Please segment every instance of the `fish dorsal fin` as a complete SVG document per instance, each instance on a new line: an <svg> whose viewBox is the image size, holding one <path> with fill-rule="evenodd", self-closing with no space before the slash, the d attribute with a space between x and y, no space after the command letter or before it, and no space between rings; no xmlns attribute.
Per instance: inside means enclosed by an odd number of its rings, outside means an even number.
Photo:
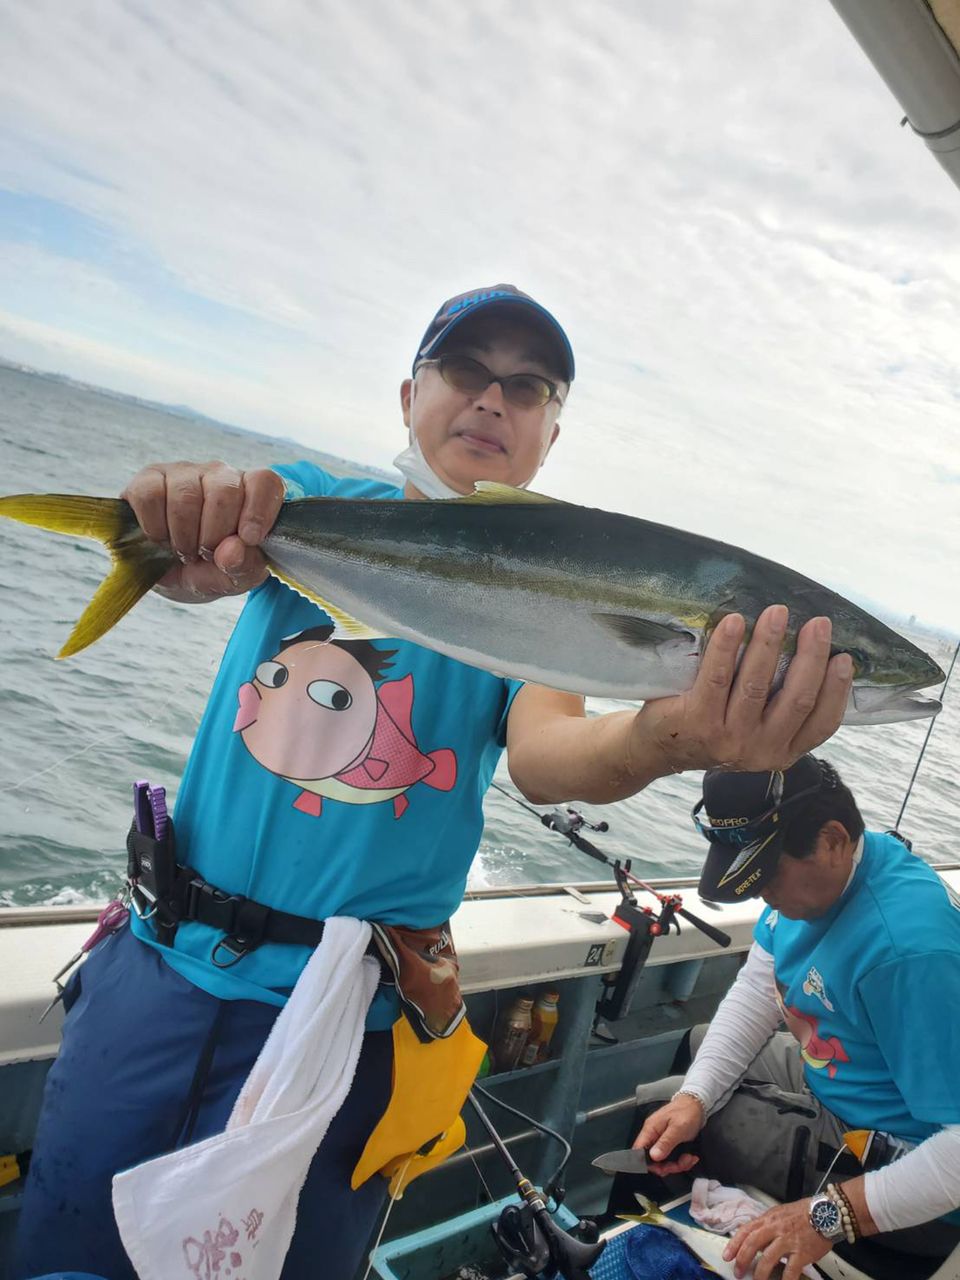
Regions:
<svg viewBox="0 0 960 1280"><path fill-rule="evenodd" d="M393 720L404 736L413 742L412 715L414 692L412 673L398 680L384 682L378 687L377 696L384 709Z"/></svg>
<svg viewBox="0 0 960 1280"><path fill-rule="evenodd" d="M269 565L270 573L299 594L317 605L330 617L334 624L334 637L343 639L366 640L385 638L383 633L371 628L280 570L275 565Z"/></svg>
<svg viewBox="0 0 960 1280"><path fill-rule="evenodd" d="M644 648L686 638L692 642L696 638L693 633L683 628L632 615L594 612L592 616L602 626L630 646L637 648Z"/></svg>
<svg viewBox="0 0 960 1280"><path fill-rule="evenodd" d="M476 481L474 493L452 501L476 504L558 504L559 500L543 495L497 482Z"/></svg>

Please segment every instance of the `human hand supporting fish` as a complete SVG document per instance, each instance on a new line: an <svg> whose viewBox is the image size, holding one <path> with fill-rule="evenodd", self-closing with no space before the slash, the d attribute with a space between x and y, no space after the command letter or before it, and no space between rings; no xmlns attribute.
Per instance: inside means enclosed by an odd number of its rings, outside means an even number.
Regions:
<svg viewBox="0 0 960 1280"><path fill-rule="evenodd" d="M832 1250L832 1244L812 1227L809 1216L809 1197L802 1200L776 1206L737 1230L724 1250L723 1256L726 1261L733 1261L736 1277L752 1276L754 1280L770 1280L773 1275L780 1276L779 1263L784 1263L781 1280L799 1280L806 1267L817 1262Z"/></svg>
<svg viewBox="0 0 960 1280"><path fill-rule="evenodd" d="M129 503L143 532L153 543L170 546L179 560L154 587L163 596L186 603L202 603L251 590L268 576L267 561L258 546L274 525L285 497L282 477L267 468L242 472L219 460L206 463L181 462L152 464L138 471L120 495Z"/></svg>
<svg viewBox="0 0 960 1280"><path fill-rule="evenodd" d="M847 653L830 657L832 629L829 618L813 618L799 631L796 654L779 691L769 696L779 666L788 613L784 605L773 605L763 611L744 650L745 622L741 614L730 614L714 629L692 687L679 695L648 700L640 710L587 718L582 698L528 684L516 696L508 724L508 762L512 779L530 800L543 805L573 798L599 804L625 799L668 773L722 766L745 771L784 768L831 736L844 718L853 678L853 665Z"/></svg>
<svg viewBox="0 0 960 1280"><path fill-rule="evenodd" d="M771 696L788 619L787 607L773 604L761 613L738 667L737 661L745 634L745 620L737 613L720 621L709 642L692 689L673 697L648 701L636 716L630 755L635 758L655 747L672 772L721 766L742 771L786 768L832 735L843 720L853 678L853 661L845 652L831 658L832 623L826 616L810 619L798 632L796 653L780 689Z"/></svg>

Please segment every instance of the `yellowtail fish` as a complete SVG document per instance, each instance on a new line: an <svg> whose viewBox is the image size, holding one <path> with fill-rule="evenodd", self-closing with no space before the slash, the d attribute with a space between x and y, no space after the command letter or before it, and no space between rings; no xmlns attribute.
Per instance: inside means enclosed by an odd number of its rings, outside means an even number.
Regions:
<svg viewBox="0 0 960 1280"><path fill-rule="evenodd" d="M788 669L799 628L813 616L832 618L834 651L852 655L855 677L844 723L879 723L933 716L941 704L916 692L943 681L943 671L925 653L858 606L794 571L721 542L631 517L582 507L488 482L466 498L436 501L310 498L285 502L262 548L272 574L326 610L342 637L406 639L489 671L577 693L633 701L681 693L692 685L709 635L724 615L740 611L751 626L766 605L785 602L791 615L777 681ZM171 548L148 541L124 500L53 495L0 496L0 515L58 532L97 539L109 549L115 563L58 656L73 655L106 633L177 561Z"/></svg>

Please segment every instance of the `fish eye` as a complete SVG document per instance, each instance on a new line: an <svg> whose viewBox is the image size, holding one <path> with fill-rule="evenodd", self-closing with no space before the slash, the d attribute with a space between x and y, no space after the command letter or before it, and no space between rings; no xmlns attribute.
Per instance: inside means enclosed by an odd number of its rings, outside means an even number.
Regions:
<svg viewBox="0 0 960 1280"><path fill-rule="evenodd" d="M269 688L280 688L287 682L289 675L288 669L283 665L274 661L266 661L259 664L256 670L255 677L259 682Z"/></svg>
<svg viewBox="0 0 960 1280"><path fill-rule="evenodd" d="M353 699L349 691L341 685L330 680L316 680L309 683L306 690L309 697L319 705L335 711L345 711L351 706Z"/></svg>

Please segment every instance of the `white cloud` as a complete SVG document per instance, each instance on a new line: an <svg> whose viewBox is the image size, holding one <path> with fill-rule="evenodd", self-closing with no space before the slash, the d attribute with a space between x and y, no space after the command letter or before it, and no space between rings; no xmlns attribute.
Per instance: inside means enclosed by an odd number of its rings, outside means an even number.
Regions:
<svg viewBox="0 0 960 1280"><path fill-rule="evenodd" d="M960 607L948 591L960 543L956 488L941 476L957 466L960 198L920 142L898 126L899 109L825 1L805 6L802 23L786 0L576 4L573 0L416 5L307 3L151 6L108 0L66 6L7 6L0 82L0 171L14 190L65 204L101 226L108 260L69 265L57 286L58 251L21 246L0 274L33 297L3 319L20 343L70 362L69 371L385 465L399 440L395 389L431 312L444 295L508 278L542 298L569 324L581 374L544 487L727 538L887 604L960 626ZM169 298L141 292L134 266L148 261L171 283ZM206 311L176 291L230 308Z"/></svg>

